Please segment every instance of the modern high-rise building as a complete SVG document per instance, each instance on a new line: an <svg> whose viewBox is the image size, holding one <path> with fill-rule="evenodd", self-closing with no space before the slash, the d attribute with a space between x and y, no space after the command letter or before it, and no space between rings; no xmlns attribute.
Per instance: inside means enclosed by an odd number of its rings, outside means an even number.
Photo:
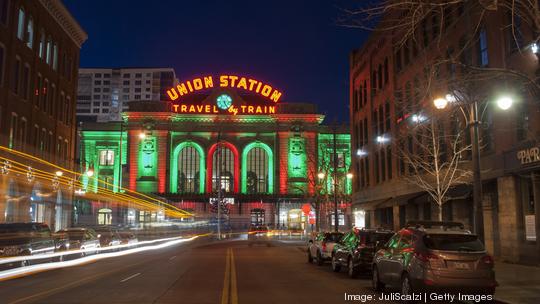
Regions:
<svg viewBox="0 0 540 304"><path fill-rule="evenodd" d="M80 49L87 35L61 2L57 0L13 1L0 1L0 164L0 222L45 222L56 230L69 224L71 213L71 199L70 190L59 177L63 172L54 173L59 167L72 168L75 156L76 129L75 112L77 81Z"/></svg>
<svg viewBox="0 0 540 304"><path fill-rule="evenodd" d="M95 121L99 122L114 121L119 121L121 118L121 113L129 108L129 101L154 101L165 100L166 96L165 89L174 86L176 80L175 71L171 68L81 68L79 71L79 78L77 104L77 119L80 121Z"/></svg>

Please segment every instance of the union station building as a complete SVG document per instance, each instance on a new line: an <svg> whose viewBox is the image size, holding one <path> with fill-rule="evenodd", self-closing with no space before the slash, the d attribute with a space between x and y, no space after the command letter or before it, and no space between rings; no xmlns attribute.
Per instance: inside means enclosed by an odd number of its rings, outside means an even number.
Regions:
<svg viewBox="0 0 540 304"><path fill-rule="evenodd" d="M306 229L314 220L315 214L307 215L300 210L305 203L319 209L319 224L323 227L331 225L334 207L333 190L337 189L340 225L350 225L350 197L354 176L348 173L351 160L349 127L323 125L324 117L313 104L281 102L281 92L262 82L238 76L209 76L183 82L167 91L169 97L168 101L130 102L129 111L123 112L123 121L102 123L80 123L80 160L83 170L93 170L94 175L85 179L86 191L91 191L99 186L107 187L116 192L122 192L124 188L150 194L187 211L193 212L196 218L216 219L218 190L222 189L223 206L220 211L233 229L242 229L254 225L266 225L279 228ZM89 201L81 197L76 203L75 221L102 224L124 224L137 225L155 221L160 215L155 212L135 209L128 206L118 206L111 202ZM337 182L334 188L334 176Z"/></svg>

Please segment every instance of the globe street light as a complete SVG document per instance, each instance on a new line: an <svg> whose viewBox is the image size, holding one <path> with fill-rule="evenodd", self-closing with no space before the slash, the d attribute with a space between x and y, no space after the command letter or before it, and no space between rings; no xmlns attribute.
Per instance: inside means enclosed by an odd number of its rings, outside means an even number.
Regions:
<svg viewBox="0 0 540 304"><path fill-rule="evenodd" d="M436 98L433 102L435 107L440 110L446 108L447 104L448 104L448 100L445 98Z"/></svg>
<svg viewBox="0 0 540 304"><path fill-rule="evenodd" d="M499 108L503 110L507 110L511 107L513 103L513 99L511 97L507 96L502 96L498 98L496 102Z"/></svg>
<svg viewBox="0 0 540 304"><path fill-rule="evenodd" d="M322 180L323 178L324 180L325 174L323 172L319 172L321 173L318 173L318 178Z"/></svg>
<svg viewBox="0 0 540 304"><path fill-rule="evenodd" d="M86 175L89 177L92 177L94 174L94 170L90 168L90 169L86 171Z"/></svg>
<svg viewBox="0 0 540 304"><path fill-rule="evenodd" d="M353 178L353 174L349 172L346 174L347 179L352 179Z"/></svg>

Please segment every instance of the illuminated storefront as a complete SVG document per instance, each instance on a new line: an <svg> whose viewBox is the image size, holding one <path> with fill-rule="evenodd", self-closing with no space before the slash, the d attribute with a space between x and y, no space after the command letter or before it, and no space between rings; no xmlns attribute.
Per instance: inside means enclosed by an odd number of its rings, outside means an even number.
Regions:
<svg viewBox="0 0 540 304"><path fill-rule="evenodd" d="M195 212L199 217L211 217L216 211L215 203L218 189L223 189L228 220L233 227L246 227L252 224L283 226L290 222L289 211L333 191L332 179L321 180L317 177L321 172L334 177L332 166L334 131L323 123L324 115L317 113L315 105L299 103L283 103L281 91L264 82L241 76L227 75L202 77L184 81L167 91L170 100L158 102L132 102L129 111L124 113L124 122L86 123L82 125L81 164L95 171L95 176L87 180L89 190L103 180L107 180L112 190L117 192L120 186L162 197L183 209ZM350 137L345 126L336 133L337 163L340 206L351 206L346 198L351 193L352 179L346 177L350 162ZM131 215L130 220L137 220L139 216Z"/></svg>

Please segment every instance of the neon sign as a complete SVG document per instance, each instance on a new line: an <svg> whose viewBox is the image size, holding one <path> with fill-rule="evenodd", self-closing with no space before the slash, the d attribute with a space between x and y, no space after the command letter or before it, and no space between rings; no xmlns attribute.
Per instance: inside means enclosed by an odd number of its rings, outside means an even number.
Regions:
<svg viewBox="0 0 540 304"><path fill-rule="evenodd" d="M219 82L218 86L222 88L232 88L241 89L258 94L269 99L269 100L277 103L281 97L282 93L271 86L260 81L247 77L232 75L219 75ZM205 76L179 83L177 86L166 91L171 101L174 101L185 95L201 90L214 88L214 80L213 76Z"/></svg>

